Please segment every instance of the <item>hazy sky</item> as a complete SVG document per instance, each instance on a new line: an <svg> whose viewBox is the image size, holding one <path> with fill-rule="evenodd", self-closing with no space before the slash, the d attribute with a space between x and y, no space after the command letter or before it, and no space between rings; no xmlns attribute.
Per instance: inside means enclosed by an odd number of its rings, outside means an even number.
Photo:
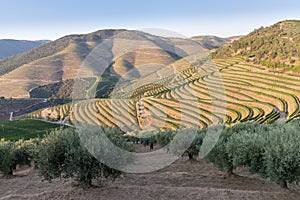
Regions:
<svg viewBox="0 0 300 200"><path fill-rule="evenodd" d="M300 19L300 0L253 0L249 1L239 0L137 0L43 0L0 0L0 38L27 39L35 40L42 39L56 39L68 34L93 32L100 29L113 28L141 29L144 28L161 28L175 31L187 36L202 35L207 35L228 36L246 34L257 27L270 25L278 21L289 19Z"/></svg>

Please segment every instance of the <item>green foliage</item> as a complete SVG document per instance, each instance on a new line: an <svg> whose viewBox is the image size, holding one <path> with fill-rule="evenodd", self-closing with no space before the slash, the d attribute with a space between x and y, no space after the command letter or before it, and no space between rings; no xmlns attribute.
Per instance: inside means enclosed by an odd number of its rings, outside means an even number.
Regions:
<svg viewBox="0 0 300 200"><path fill-rule="evenodd" d="M196 132L195 139L194 137L193 141L190 146L185 152L186 153L188 153L190 159L194 159L195 156L198 156L201 146L203 143L204 138L206 133L206 130L199 130Z"/></svg>
<svg viewBox="0 0 300 200"><path fill-rule="evenodd" d="M111 128L106 126L102 127L96 126L83 126L78 130L78 134L80 137L82 143L89 151L92 155L102 162L116 169L122 169L134 159L132 154L133 148L129 146L126 139L123 135L124 134L120 129L116 128Z"/></svg>
<svg viewBox="0 0 300 200"><path fill-rule="evenodd" d="M73 131L67 130L63 131L59 130L61 131L54 131L49 134L41 143L38 148L38 152L36 160L37 162L37 166L40 170L40 174L47 180L51 180L57 177L60 177L66 170L65 166L67 149L67 137L73 137L72 132ZM72 135L67 136L67 132L68 132Z"/></svg>
<svg viewBox="0 0 300 200"><path fill-rule="evenodd" d="M0 139L0 171L6 175L12 174L17 165L27 165L34 161L39 169L42 176L47 180L51 180L58 177L67 178L74 178L79 184L86 185L91 185L94 179L102 183L103 180L110 178L114 179L120 175L120 171L107 166L94 157L114 158L110 160L114 166L123 166L132 161L133 158L127 153L125 157L120 155L115 157L117 151L109 145L115 145L123 149L131 151L121 130L107 127L90 127L88 128L83 128L78 132L73 129L61 129L53 131L44 139L20 140L16 142L12 142ZM251 173L258 173L283 187L287 187L288 183L296 183L300 181L300 120L295 120L283 125L250 123L242 123L225 129L220 126L210 127L211 131L223 130L216 144L206 157L205 159L213 163L222 170L232 173L235 168L240 167L247 167ZM208 136L208 130L183 129L177 131L169 130L165 130L154 135L150 134L142 142L147 143L156 141L162 146L166 146L171 154L180 155L186 153L192 158L199 153L204 141ZM108 138L108 141L102 142ZM100 132L106 133L101 135Z"/></svg>
<svg viewBox="0 0 300 200"><path fill-rule="evenodd" d="M20 140L16 142L7 141L1 138L0 143L0 170L3 174L7 175L11 175L13 174L13 170L15 170L17 165L30 165L33 160L35 155L36 145L38 143L39 139L30 140L24 141L25 140Z"/></svg>
<svg viewBox="0 0 300 200"><path fill-rule="evenodd" d="M237 167L246 166L251 173L258 173L283 187L287 187L287 183L294 183L300 181L300 134L299 121L295 121L281 126L272 124L262 125L254 123L242 124L237 125L231 128L224 130L218 142L206 158L224 171L231 172Z"/></svg>
<svg viewBox="0 0 300 200"><path fill-rule="evenodd" d="M204 159L208 160L208 161L213 163L221 170L228 171L226 172L232 173L234 168L233 166L233 162L230 156L226 150L226 145L229 139L234 132L228 128L223 130L217 142L213 148Z"/></svg>
<svg viewBox="0 0 300 200"><path fill-rule="evenodd" d="M16 166L17 164L22 165L31 165L31 162L34 161L34 158L37 152L37 145L39 144L40 140L41 139L30 139L30 140L23 141L25 140L20 140L14 143L14 147L12 155L14 164Z"/></svg>
<svg viewBox="0 0 300 200"><path fill-rule="evenodd" d="M195 129L184 129L182 130L178 130L175 136L169 146L169 151L174 154L177 155L181 155L185 153L189 155L189 159L194 159L195 156L198 156L205 134L205 131L199 131Z"/></svg>
<svg viewBox="0 0 300 200"><path fill-rule="evenodd" d="M160 146L167 146L168 149L170 153L177 155L181 155L185 153L188 154L188 155L190 159L194 159L194 156L198 156L203 140L205 136L206 130L187 129L183 129L181 130L176 131L170 130L166 130L162 132L159 132L156 136L156 140Z"/></svg>
<svg viewBox="0 0 300 200"><path fill-rule="evenodd" d="M39 146L37 164L41 174L46 180L51 180L58 177L62 177L65 178L70 177L75 179L79 184L84 185L91 185L93 179L97 179L100 182L107 178L114 178L120 175L122 173L119 171L111 168L101 163L83 146L82 147L81 141L77 133L74 129L65 129L63 130L58 130L51 133L43 140L41 145ZM125 141L117 135L112 133L112 131L107 135L117 146L122 147L126 146L126 141Z"/></svg>
<svg viewBox="0 0 300 200"><path fill-rule="evenodd" d="M250 132L245 130L241 130L243 131L237 132L230 137L227 144L226 145L226 149L225 149L228 154L230 159L232 159L233 168L235 168L241 166L247 166L249 171L253 173L258 172L259 172L263 173L265 169L264 164L263 157L264 147L266 144L266 142L262 134L264 133L254 132Z"/></svg>
<svg viewBox="0 0 300 200"><path fill-rule="evenodd" d="M268 67L275 68L279 67L283 68L292 67L285 64L289 62L292 65L299 61L300 55L300 21L283 21L269 27L264 28L264 27L255 30L246 36L243 37L239 40L234 41L231 45L227 45L219 49L215 52L213 56L217 58L223 58L235 56L237 55L246 57L254 55L255 57L254 62L262 64Z"/></svg>
<svg viewBox="0 0 300 200"><path fill-rule="evenodd" d="M156 139L156 135L155 137L154 133L149 133L144 135L143 136L143 137L139 139L140 143L144 145L144 146L148 146L152 144L156 144L157 143Z"/></svg>
<svg viewBox="0 0 300 200"><path fill-rule="evenodd" d="M264 147L264 157L266 168L265 176L269 178L278 184L282 187L287 187L287 183L294 183L300 181L300 141L299 126L297 127L292 125L288 125L284 127L278 127L272 130L269 136L266 141L266 145Z"/></svg>
<svg viewBox="0 0 300 200"><path fill-rule="evenodd" d="M176 132L176 131L168 129L168 130L163 131L158 133L157 135L156 133L156 140L160 146L164 147L165 146L169 144L172 139L173 141L174 136L175 138Z"/></svg>
<svg viewBox="0 0 300 200"><path fill-rule="evenodd" d="M241 166L246 166L250 172L255 173L255 172L263 174L265 171L263 156L264 148L267 144L266 142L266 138L268 134L276 125L270 124L264 125L266 124L250 123L241 124L237 125L232 129L236 132L232 136L228 142L226 151L230 154L232 158L234 163L234 167Z"/></svg>
<svg viewBox="0 0 300 200"><path fill-rule="evenodd" d="M6 141L3 139L1 139L0 142L0 170L4 175L8 175L13 173L13 161L12 157L13 151L13 143L9 142L11 141Z"/></svg>

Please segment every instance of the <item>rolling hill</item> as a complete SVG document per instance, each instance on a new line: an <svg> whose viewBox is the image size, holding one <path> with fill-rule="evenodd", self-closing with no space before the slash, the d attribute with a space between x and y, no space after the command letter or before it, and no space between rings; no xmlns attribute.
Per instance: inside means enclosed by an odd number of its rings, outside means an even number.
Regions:
<svg viewBox="0 0 300 200"><path fill-rule="evenodd" d="M139 66L151 65L151 69L158 69L188 55L190 51L194 51L186 41L185 39L173 38L164 38L137 31L117 30L101 30L90 34L80 35L70 35L23 53L6 59L0 60L0 88L1 86L0 96L18 98L24 98L28 97L43 98L69 98L71 91L68 89L73 87L69 84L77 77L78 71L80 69L81 78L88 78L92 77L96 78L99 86L97 88L104 91L100 93L108 93L115 78L122 77L126 79L131 80L148 73L146 69L139 70ZM98 49L106 51L101 54L104 58L93 58L93 53ZM104 76L98 79L97 75L103 68L107 68ZM58 90L62 94L67 95L57 95ZM85 60L89 54L89 59ZM190 44L194 42L189 40ZM112 82L107 85L108 81Z"/></svg>
<svg viewBox="0 0 300 200"><path fill-rule="evenodd" d="M0 59L2 59L19 54L25 52L29 50L47 43L51 41L47 40L31 41L21 40L3 39L1 40L0 41Z"/></svg>
<svg viewBox="0 0 300 200"><path fill-rule="evenodd" d="M282 123L300 117L300 109L299 76L292 75L264 66L265 62L282 61L291 55L298 52L298 21L284 21L269 27L259 29L230 44L226 44L214 53L214 59L210 60L205 50L199 54L189 53L200 51L192 48L194 44L193 40L174 38L164 38L137 31L113 30L106 30L84 35L67 36L59 40L68 41L63 49L54 54L19 67L1 77L3 81L10 76L14 79L18 73L23 75L30 70L40 70L40 80L47 80L48 83L30 90L30 94L38 98L42 93L47 98L59 94L57 98L71 97L72 85L76 84L76 101L72 103L40 110L30 114L30 118L44 119L68 124L85 123L100 125L118 126L129 131L142 130L176 129L180 127L198 127L205 128L214 124L224 123L230 125L241 122L252 121L263 123L275 122ZM279 38L285 41L284 54L280 53L274 58L269 58L269 52L279 48L278 45L268 46L270 42L281 44ZM79 81L73 83L79 69L81 73ZM91 48L101 50L96 57ZM112 35L116 36L109 40L103 40ZM255 46L257 41L262 41L262 45ZM293 64L297 65L298 61L296 57L291 57L296 60ZM263 57L259 57L260 53L264 49ZM254 58L253 62L249 62L249 57ZM286 41L287 33L291 38ZM241 47L235 52L236 45ZM59 73L53 74L53 68ZM51 44L59 43L58 39ZM32 85L32 80L26 79ZM292 51L294 46L297 51ZM22 92L27 93L28 89Z"/></svg>
<svg viewBox="0 0 300 200"><path fill-rule="evenodd" d="M299 62L299 21L283 21L269 27L258 29L248 35L241 38L232 38L233 42L225 45L213 53L214 59L210 60L205 54L189 56L171 59L162 54L156 57L161 64L165 60L164 66L146 74L135 73L124 81L116 84L110 98L88 99L61 106L54 107L38 111L29 115L29 117L54 120L69 124L86 123L96 125L118 126L128 131L145 130L176 129L182 127L198 127L205 128L215 124L224 123L230 125L242 122L255 121L261 123L268 123L272 122L283 123L300 117L300 97L299 76L289 74L269 67L269 63L277 63L278 68L288 67L287 62L288 60L291 68L296 67ZM123 73L127 70L118 72L118 66L127 69L125 60L132 64L135 60L140 65L141 60L146 64L147 57L143 53L158 54L147 49L133 59L135 52L127 54L115 60L113 68L116 72ZM219 46L227 40L213 37L197 38L200 43L206 40L219 42ZM276 56L272 56L274 51Z"/></svg>
<svg viewBox="0 0 300 200"><path fill-rule="evenodd" d="M236 40L240 39L243 36L236 36L225 38L223 38L215 36L195 36L191 38L200 43L205 48L209 50L215 50L221 47L226 44L230 44Z"/></svg>
<svg viewBox="0 0 300 200"><path fill-rule="evenodd" d="M263 27L254 30L254 31L238 40L235 41L231 44L226 45L221 48L217 50L214 56L217 58L225 58L238 56L243 57L247 60L250 56L250 60L252 60L256 63L259 63L268 67L277 68L281 68L300 71L300 20L288 20L280 22L268 27Z"/></svg>
<svg viewBox="0 0 300 200"><path fill-rule="evenodd" d="M70 35L20 54L0 61L0 174L2 178L2 198L48 198L82 197L94 199L100 196L109 199L132 198L133 194L141 197L141 187L152 200L156 192L160 198L197 199L203 198L238 199L242 196L255 199L264 198L299 199L300 162L300 120L300 74L294 72L300 69L300 21L289 20L267 27L262 27L243 37L221 38L210 36L201 36L188 39L161 37L138 31L118 30L103 30L83 35ZM36 177L37 171L48 183L41 185L41 179ZM73 180L77 182L82 189L74 186ZM117 179L112 183L107 182L110 178ZM109 187L98 189L105 184ZM268 180L263 181L258 175ZM98 183L94 188L91 183Z"/></svg>

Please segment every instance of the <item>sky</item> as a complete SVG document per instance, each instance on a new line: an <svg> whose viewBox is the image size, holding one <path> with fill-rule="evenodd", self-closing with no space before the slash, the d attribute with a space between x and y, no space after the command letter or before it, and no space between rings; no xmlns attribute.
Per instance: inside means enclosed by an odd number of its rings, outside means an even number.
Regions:
<svg viewBox="0 0 300 200"><path fill-rule="evenodd" d="M54 40L66 35L87 33L102 29L119 28L133 29L135 30L156 28L170 30L188 37L200 35L214 35L224 37L246 34L262 26L268 26L280 21L288 19L300 19L300 0L253 0L249 1L237 0L126 0L22 0L0 0L0 39L23 39L32 40L49 39Z"/></svg>

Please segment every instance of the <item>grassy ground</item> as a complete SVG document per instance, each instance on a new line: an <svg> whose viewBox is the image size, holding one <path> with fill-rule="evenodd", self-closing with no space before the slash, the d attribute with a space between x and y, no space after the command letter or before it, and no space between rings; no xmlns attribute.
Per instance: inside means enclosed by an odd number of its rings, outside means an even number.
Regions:
<svg viewBox="0 0 300 200"><path fill-rule="evenodd" d="M4 138L7 140L13 140L11 141L22 139L28 139L40 136L42 136L51 130L60 127L60 125L56 124L49 123L41 121L33 120L25 119L27 120L9 121L0 121L0 139Z"/></svg>

